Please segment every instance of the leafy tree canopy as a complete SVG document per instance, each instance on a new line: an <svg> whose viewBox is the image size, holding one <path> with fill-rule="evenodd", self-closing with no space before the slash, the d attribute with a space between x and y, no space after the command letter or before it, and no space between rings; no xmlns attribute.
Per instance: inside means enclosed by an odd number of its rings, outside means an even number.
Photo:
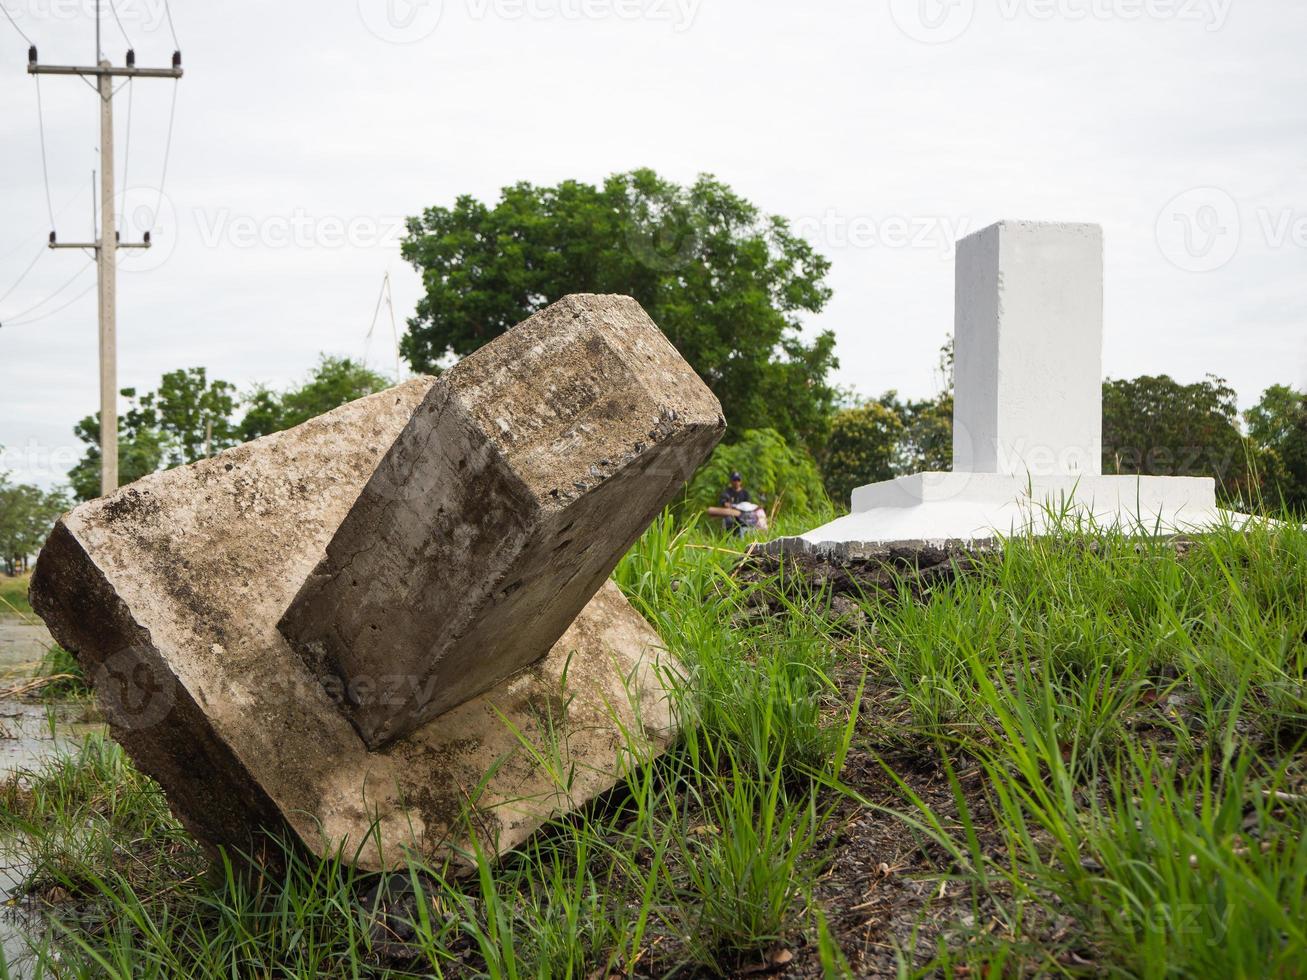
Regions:
<svg viewBox="0 0 1307 980"><path fill-rule="evenodd" d="M452 359L466 355L563 295L576 292L625 293L637 299L721 400L733 439L743 431L770 428L792 443L819 450L836 396L826 377L836 365L833 334L825 331L808 341L802 336L800 314L820 312L832 294L824 280L830 263L791 231L785 219L763 215L758 208L709 175L684 188L644 169L610 177L599 187L575 180L544 188L523 182L504 189L493 207L463 195L450 207L432 207L410 220L402 254L421 272L425 290L400 348L415 370L433 374Z"/></svg>
<svg viewBox="0 0 1307 980"><path fill-rule="evenodd" d="M1103 469L1105 473L1215 477L1227 499L1240 497L1245 487L1248 461L1239 421L1235 392L1223 379L1210 375L1199 383L1183 384L1164 374L1125 380L1106 380L1103 387Z"/></svg>
<svg viewBox="0 0 1307 980"><path fill-rule="evenodd" d="M1307 512L1307 394L1283 385L1274 385L1266 390L1258 404L1245 413L1249 438L1256 450L1261 469L1261 495L1263 503L1272 508L1286 506L1302 513Z"/></svg>
<svg viewBox="0 0 1307 980"><path fill-rule="evenodd" d="M717 504L720 493L727 486L731 472L740 471L753 500L773 511L778 507L790 516L798 515L815 521L829 517L834 510L823 486L821 475L808 453L789 445L779 433L771 429L740 432L736 442L719 444L708 461L697 472L688 486L682 505L692 513L702 514L707 507Z"/></svg>
<svg viewBox="0 0 1307 980"><path fill-rule="evenodd" d="M391 382L352 359L324 355L303 383L281 393L259 386L240 399L234 386L222 380L209 380L203 366L165 373L157 391L138 394L135 389L122 389L129 408L119 416L119 475L124 485L158 470L195 461L241 442L294 426L352 400L385 389ZM88 500L100 495L100 420L98 412L79 421L73 431L86 445L85 454L68 476L77 499ZM245 410L238 422L236 415L242 406Z"/></svg>
<svg viewBox="0 0 1307 980"><path fill-rule="evenodd" d="M246 413L239 427L240 438L245 441L296 426L341 405L389 387L392 382L350 358L336 357L324 354L305 382L278 395L263 386L253 389L246 401Z"/></svg>
<svg viewBox="0 0 1307 980"><path fill-rule="evenodd" d="M118 458L120 483L125 485L162 468L171 454L161 425L154 392L138 396L135 389L129 388L121 390L121 395L128 400L128 409L118 415ZM77 500L82 501L99 497L101 464L100 439L100 412L84 418L74 426L74 435L87 445L83 457L69 473L69 481Z"/></svg>
<svg viewBox="0 0 1307 980"><path fill-rule="evenodd" d="M896 456L905 433L904 419L893 408L881 402L875 401L840 410L833 417L822 463L825 487L831 499L839 505L847 505L854 489L861 486L890 479L896 475Z"/></svg>
<svg viewBox="0 0 1307 980"><path fill-rule="evenodd" d="M61 490L47 491L33 485L12 483L6 474L0 472L0 563L10 575L22 569L26 558L38 551L55 521L68 506L66 494Z"/></svg>
<svg viewBox="0 0 1307 980"><path fill-rule="evenodd" d="M208 381L206 369L201 366L169 372L163 376L156 396L159 426L168 447L168 463L174 466L192 462L236 444L236 431L231 419L237 404L236 387L222 380Z"/></svg>

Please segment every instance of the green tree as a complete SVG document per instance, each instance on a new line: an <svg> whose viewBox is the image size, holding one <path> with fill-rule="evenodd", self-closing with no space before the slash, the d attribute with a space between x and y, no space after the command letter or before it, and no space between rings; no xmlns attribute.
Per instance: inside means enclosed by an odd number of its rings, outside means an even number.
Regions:
<svg viewBox="0 0 1307 980"><path fill-rule="evenodd" d="M943 393L935 398L901 403L895 405L903 421L903 435L896 454L895 470L900 475L930 471L950 471L953 465L953 418L954 400L951 391Z"/></svg>
<svg viewBox="0 0 1307 980"><path fill-rule="evenodd" d="M1307 394L1283 385L1273 385L1264 392L1258 404L1245 413L1249 439L1255 449L1260 471L1262 502L1272 508L1283 505L1302 512L1307 511Z"/></svg>
<svg viewBox="0 0 1307 980"><path fill-rule="evenodd" d="M895 461L905 430L904 419L894 408L880 401L873 401L841 410L833 416L821 467L827 493L839 506L849 503L853 488L890 479L896 474Z"/></svg>
<svg viewBox="0 0 1307 980"><path fill-rule="evenodd" d="M160 430L167 444L169 465L174 466L192 462L235 445L237 432L232 418L237 403L235 386L220 380L208 381L206 369L201 366L169 372L163 376L155 398Z"/></svg>
<svg viewBox="0 0 1307 980"><path fill-rule="evenodd" d="M303 383L281 394L258 386L243 400L245 411L239 423L234 419L240 403L233 385L221 380L209 380L204 367L183 368L163 375L158 390L139 395L134 388L121 390L129 408L119 416L119 478L124 485L163 468L186 464L250 439L291 427L357 398L387 388L389 381L349 358L321 355L319 362ZM100 420L98 412L79 421L73 431L87 445L83 457L68 476L77 500L88 500L100 495Z"/></svg>
<svg viewBox="0 0 1307 980"><path fill-rule="evenodd" d="M934 397L909 401L901 401L895 391L888 391L879 401L895 413L902 422L901 436L895 449L892 470L895 475L905 475L919 472L952 470L953 464L954 356L954 340L951 335L939 350L937 368L940 390Z"/></svg>
<svg viewBox="0 0 1307 980"><path fill-rule="evenodd" d="M697 471L686 490L683 506L693 513L701 514L708 507L716 504L733 471L741 472L753 501L773 511L779 506L785 514L803 519L816 520L829 516L834 511L815 463L804 450L789 445L779 433L771 428L741 432L736 442L719 444L707 462Z"/></svg>
<svg viewBox="0 0 1307 980"><path fill-rule="evenodd" d="M12 483L6 474L0 473L0 562L10 576L25 571L28 557L39 550L55 521L68 505L66 494L61 490L46 491L33 485Z"/></svg>
<svg viewBox="0 0 1307 980"><path fill-rule="evenodd" d="M1103 387L1103 467L1105 473L1214 477L1225 500L1245 499L1248 489L1248 455L1240 426L1235 391L1222 379L1212 375L1199 382L1184 385L1165 375L1106 381Z"/></svg>
<svg viewBox="0 0 1307 980"><path fill-rule="evenodd" d="M563 295L576 292L623 293L638 300L719 398L732 432L772 428L792 443L819 451L836 395L826 377L836 365L833 334L825 332L806 342L801 333L801 314L820 312L832 294L824 280L830 263L793 233L784 219L767 215L709 175L684 188L644 169L609 177L601 187L571 180L550 188L521 183L505 188L494 207L463 195L450 207L433 207L410 219L402 254L422 273L425 291L400 347L415 371L432 372L474 350Z"/></svg>
<svg viewBox="0 0 1307 980"><path fill-rule="evenodd" d="M392 384L389 380L350 358L323 355L304 383L278 395L265 387L256 387L246 399L246 411L238 429L241 439L245 441L298 425L348 402L385 389Z"/></svg>
<svg viewBox="0 0 1307 980"><path fill-rule="evenodd" d="M120 413L118 421L118 463L120 485L130 483L161 468L169 456L167 438L162 430L153 392L138 397L135 388L125 388L120 393L130 403L126 412ZM101 489L100 412L84 418L75 425L74 434L87 445L83 457L68 475L75 496L80 502L98 497Z"/></svg>

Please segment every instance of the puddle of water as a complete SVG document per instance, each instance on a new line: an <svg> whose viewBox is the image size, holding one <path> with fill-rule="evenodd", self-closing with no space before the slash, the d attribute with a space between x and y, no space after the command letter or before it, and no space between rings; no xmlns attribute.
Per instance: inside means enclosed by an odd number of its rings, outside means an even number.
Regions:
<svg viewBox="0 0 1307 980"><path fill-rule="evenodd" d="M54 642L46 628L37 621L4 617L0 619L0 672L8 673L15 668L30 663L39 662Z"/></svg>
<svg viewBox="0 0 1307 980"><path fill-rule="evenodd" d="M17 771L36 768L44 760L59 753L75 751L85 735L106 730L104 724L86 721L89 706L81 702L44 704L0 698L0 780Z"/></svg>
<svg viewBox="0 0 1307 980"><path fill-rule="evenodd" d="M3 906L0 910L0 952L10 977L25 978L33 975L35 957L31 947L34 939L39 942L39 935L46 930L38 916L26 907L22 899L12 897L14 890L20 887L28 869L25 865L11 863L13 859L0 852L0 893L3 897Z"/></svg>
<svg viewBox="0 0 1307 980"><path fill-rule="evenodd" d="M84 702L52 703L48 704L12 698L0 698L0 781L16 772L35 768L55 754L74 752L86 734L105 731L105 725L85 721L93 706ZM31 868L17 861L0 839L0 944L10 977L31 977L34 968L29 936L39 942L44 927L39 914L27 907L21 896L15 895ZM0 618L0 690L8 689L30 679L53 642L47 630L37 620Z"/></svg>

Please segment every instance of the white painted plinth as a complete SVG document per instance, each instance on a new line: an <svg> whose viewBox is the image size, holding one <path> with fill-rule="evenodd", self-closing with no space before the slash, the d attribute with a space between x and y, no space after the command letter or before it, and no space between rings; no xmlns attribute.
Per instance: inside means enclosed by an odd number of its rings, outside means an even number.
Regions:
<svg viewBox="0 0 1307 980"><path fill-rule="evenodd" d="M855 489L849 515L795 538L778 539L767 546L772 551L810 551L851 557L881 553L895 545L987 544L1015 534L1039 534L1076 521L1137 535L1188 533L1219 525L1242 526L1249 518L1219 510L1212 478L1101 475L1102 444L1103 237L1097 225L1003 221L958 242L955 279L955 379L953 471L922 473Z"/></svg>
<svg viewBox="0 0 1307 980"><path fill-rule="evenodd" d="M960 545L985 546L1014 535L1046 533L1055 526L1090 521L1098 528L1115 528L1127 534L1185 534L1228 523L1241 527L1245 517L1218 509L1212 478L1138 477L1134 476L1020 477L986 473L926 472L860 488L854 492L852 513L802 535L777 542L778 550L824 552L852 557L879 552L892 545L933 546Z"/></svg>

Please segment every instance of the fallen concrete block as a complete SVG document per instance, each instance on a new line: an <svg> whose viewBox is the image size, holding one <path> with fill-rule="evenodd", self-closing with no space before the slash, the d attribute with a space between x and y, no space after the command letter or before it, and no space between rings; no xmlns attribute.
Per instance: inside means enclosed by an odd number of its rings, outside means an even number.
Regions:
<svg viewBox="0 0 1307 980"><path fill-rule="evenodd" d="M380 747L537 660L556 642L626 551L710 452L725 428L718 401L635 301L628 297L579 295L555 303L457 364L430 389L369 480L279 625L282 633L329 688L341 692L344 709L370 748Z"/></svg>
<svg viewBox="0 0 1307 980"><path fill-rule="evenodd" d="M277 629L356 506L365 503L389 514L384 493L377 499L379 467L443 382L425 377L347 405L289 431L266 437L187 467L151 475L107 497L81 505L58 522L38 561L31 587L32 604L60 643L78 656L99 694L114 734L142 770L158 780L187 829L208 843L247 848L265 831L288 830L316 854L343 845L362 868L395 867L408 847L434 860L466 848L472 835L499 853L521 842L541 823L611 788L630 766L661 753L675 731L661 672L677 668L650 628L611 583L602 580L580 599L580 612L537 660L373 751L341 708L342 692L331 689ZM467 564L461 537L402 554L404 562ZM430 484L414 497L402 467L392 469L393 501L408 501L397 513L422 514ZM389 618L402 617L415 597L396 576ZM508 606L527 628L534 611ZM480 670L476 658L466 658L460 670ZM606 472L587 491L602 492ZM674 491L670 472L660 485Z"/></svg>

